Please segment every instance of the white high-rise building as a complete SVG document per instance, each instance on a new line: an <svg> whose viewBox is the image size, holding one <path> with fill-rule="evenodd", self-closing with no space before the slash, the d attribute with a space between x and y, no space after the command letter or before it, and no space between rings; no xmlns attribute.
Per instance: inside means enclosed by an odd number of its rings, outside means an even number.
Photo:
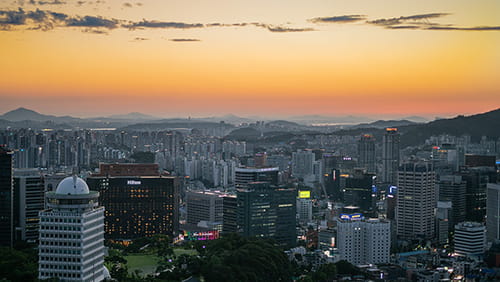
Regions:
<svg viewBox="0 0 500 282"><path fill-rule="evenodd" d="M396 213L397 235L400 239L404 239L411 240L418 239L422 240L434 238L435 230L435 222L434 211L436 207L436 192L435 173L430 164L426 163L406 163L399 168L398 175L398 185Z"/></svg>
<svg viewBox="0 0 500 282"><path fill-rule="evenodd" d="M500 184L488 183L487 186L487 194L486 217L487 241L493 243L500 240Z"/></svg>
<svg viewBox="0 0 500 282"><path fill-rule="evenodd" d="M463 222L455 225L454 241L454 245L455 253L461 256L480 256L484 255L486 244L486 230L484 225L480 223L476 222Z"/></svg>
<svg viewBox="0 0 500 282"><path fill-rule="evenodd" d="M356 219L348 215L342 215L337 221L337 245L339 254L341 259L357 265L362 264L375 264L388 263L390 259L390 250L391 242L390 222L378 219Z"/></svg>
<svg viewBox="0 0 500 282"><path fill-rule="evenodd" d="M299 222L305 224L303 223L308 223L312 221L312 206L313 206L312 202L310 198L298 198L297 201L297 211Z"/></svg>
<svg viewBox="0 0 500 282"><path fill-rule="evenodd" d="M39 279L58 278L62 281L101 281L105 278L107 271L104 267L104 207L100 207L97 202L99 193L95 191L90 191L85 181L75 176L62 179L55 191L46 192L47 204L47 209L40 212L39 247Z"/></svg>

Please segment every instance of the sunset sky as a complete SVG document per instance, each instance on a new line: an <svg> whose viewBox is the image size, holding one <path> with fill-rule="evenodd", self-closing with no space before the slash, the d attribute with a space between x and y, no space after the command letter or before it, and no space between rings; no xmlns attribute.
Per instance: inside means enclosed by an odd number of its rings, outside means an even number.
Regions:
<svg viewBox="0 0 500 282"><path fill-rule="evenodd" d="M79 116L83 117L138 112L159 116L203 116L224 114L278 116L315 114L331 116L346 115L425 116L430 117L483 112L500 107L500 0L424 0L416 1L394 0L329 0L243 1L239 0L197 1L146 0L130 1L81 1L59 0L29 1L0 0L0 114L22 106L47 114Z"/></svg>

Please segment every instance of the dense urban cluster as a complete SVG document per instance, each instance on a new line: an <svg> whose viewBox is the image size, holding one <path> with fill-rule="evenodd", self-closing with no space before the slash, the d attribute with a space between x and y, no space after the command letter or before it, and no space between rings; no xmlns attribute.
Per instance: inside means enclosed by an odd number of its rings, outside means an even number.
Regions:
<svg viewBox="0 0 500 282"><path fill-rule="evenodd" d="M207 281L257 281L263 271L275 275L270 281L330 281L334 279L442 281L451 280L500 279L500 179L499 175L500 139L482 136L435 134L420 144L403 144L401 131L393 126L374 133L370 130L334 131L316 129L299 134L283 122L279 134L269 136L265 121L231 127L224 124L206 129L180 128L167 130L98 128L92 129L0 129L0 242L2 246L13 247L28 243L38 249L38 279L58 278L62 281L86 281L143 279L172 281L202 276ZM149 273L123 274L124 255L131 246L138 252L153 248L160 260L159 267ZM174 255L173 251L164 253L174 246L182 246L197 255ZM239 266L229 263L240 260ZM267 259L255 257L256 252ZM158 238L149 242L143 238Z"/></svg>

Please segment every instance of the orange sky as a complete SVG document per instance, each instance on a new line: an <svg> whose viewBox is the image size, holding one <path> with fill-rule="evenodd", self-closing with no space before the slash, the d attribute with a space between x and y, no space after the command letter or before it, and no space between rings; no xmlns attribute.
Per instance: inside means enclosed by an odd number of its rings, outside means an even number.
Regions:
<svg viewBox="0 0 500 282"><path fill-rule="evenodd" d="M2 60L0 71L0 113L22 106L49 114L84 116L106 115L136 111L161 116L198 116L227 114L280 116L309 114L334 115L448 115L482 112L500 107L500 2L495 0L475 1L450 0L436 1L305 1L215 1L150 1L130 2L124 1L88 2L79 5L74 1L0 1L0 52Z"/></svg>

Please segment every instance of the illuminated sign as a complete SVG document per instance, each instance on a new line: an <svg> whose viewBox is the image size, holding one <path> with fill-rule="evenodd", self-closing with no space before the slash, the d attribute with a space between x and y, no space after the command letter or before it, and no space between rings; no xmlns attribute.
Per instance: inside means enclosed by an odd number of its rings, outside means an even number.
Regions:
<svg viewBox="0 0 500 282"><path fill-rule="evenodd" d="M389 189L389 194L396 194L397 192L397 186L390 186Z"/></svg>
<svg viewBox="0 0 500 282"><path fill-rule="evenodd" d="M377 189L376 185L372 185L372 193L377 193L378 189Z"/></svg>
<svg viewBox="0 0 500 282"><path fill-rule="evenodd" d="M364 218L363 214L359 213L354 213L356 214L340 214L340 219L345 220L351 220L355 221L356 220L360 220L364 219Z"/></svg>
<svg viewBox="0 0 500 282"><path fill-rule="evenodd" d="M343 157L343 160L346 161L350 161L353 159L350 157Z"/></svg>
<svg viewBox="0 0 500 282"><path fill-rule="evenodd" d="M386 128L386 131L389 132L395 132L399 130L396 128Z"/></svg>
<svg viewBox="0 0 500 282"><path fill-rule="evenodd" d="M310 191L299 191L299 198L302 199L306 198L310 198Z"/></svg>
<svg viewBox="0 0 500 282"><path fill-rule="evenodd" d="M141 185L141 181L133 180L128 180L127 183L127 185Z"/></svg>
<svg viewBox="0 0 500 282"><path fill-rule="evenodd" d="M213 230L211 231L205 231L195 232L183 231L182 236L181 234L181 239L190 241L207 240L214 240L219 238L219 231L217 230Z"/></svg>

